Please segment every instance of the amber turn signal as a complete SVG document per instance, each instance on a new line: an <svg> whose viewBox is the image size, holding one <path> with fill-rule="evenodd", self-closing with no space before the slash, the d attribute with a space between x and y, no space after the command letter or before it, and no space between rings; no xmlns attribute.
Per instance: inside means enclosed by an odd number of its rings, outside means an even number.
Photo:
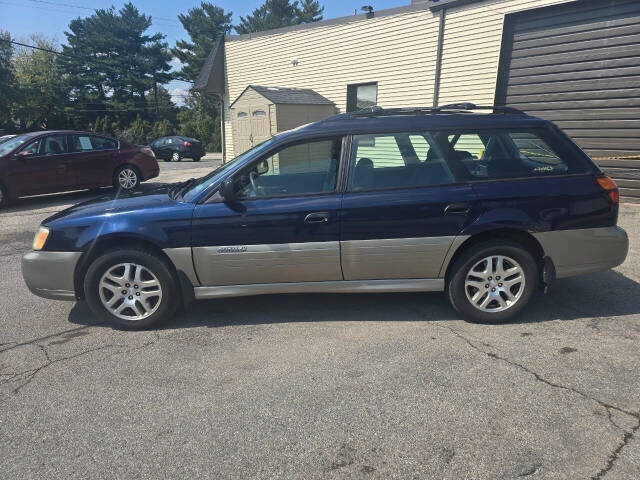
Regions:
<svg viewBox="0 0 640 480"><path fill-rule="evenodd" d="M44 246L49 235L49 229L45 227L41 227L36 234L33 243L33 250L41 250Z"/></svg>

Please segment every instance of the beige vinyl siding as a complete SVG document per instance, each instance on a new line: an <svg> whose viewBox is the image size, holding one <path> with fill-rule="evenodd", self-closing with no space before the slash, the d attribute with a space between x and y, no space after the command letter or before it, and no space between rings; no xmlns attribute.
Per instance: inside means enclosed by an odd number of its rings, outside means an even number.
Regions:
<svg viewBox="0 0 640 480"><path fill-rule="evenodd" d="M394 136L389 135L387 136L376 136L374 137L358 136L363 139L366 138L371 142L375 142L375 146L366 146L362 144L358 145L356 156L356 162L363 158L368 158L372 160L374 168L397 167L401 167L405 165L403 158Z"/></svg>
<svg viewBox="0 0 640 480"><path fill-rule="evenodd" d="M505 14L561 3L570 3L566 0L495 0L471 4L457 8L448 9L446 13L439 100L440 104L468 101L478 104L493 105Z"/></svg>
<svg viewBox="0 0 640 480"><path fill-rule="evenodd" d="M289 130L311 122L325 118L335 113L333 105L311 105L289 104L279 104L277 107L277 132Z"/></svg>
<svg viewBox="0 0 640 480"><path fill-rule="evenodd" d="M233 141L233 137L231 119L231 113L228 107L230 103L228 94L224 94L223 97L224 108L222 114L225 125L224 126L224 143L225 149L224 156L225 154L224 162L228 161L235 157L234 150Z"/></svg>
<svg viewBox="0 0 640 480"><path fill-rule="evenodd" d="M339 112L346 109L347 84L378 82L378 104L384 107L432 105L439 16L426 9L376 18L257 37L245 39L231 39L225 43L225 59L228 99L224 104L228 107L249 84L282 87L310 88L335 103ZM228 159L232 158L231 124L227 123ZM299 61L297 66L292 65L293 60Z"/></svg>

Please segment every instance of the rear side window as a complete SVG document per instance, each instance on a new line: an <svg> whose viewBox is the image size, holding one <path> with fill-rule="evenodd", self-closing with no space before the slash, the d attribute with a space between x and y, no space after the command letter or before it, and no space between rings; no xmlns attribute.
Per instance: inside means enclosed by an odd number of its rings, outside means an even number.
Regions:
<svg viewBox="0 0 640 480"><path fill-rule="evenodd" d="M348 191L362 191L400 188L408 188L449 184L454 182L453 176L439 148L431 134L427 132L380 134L370 135L354 135L353 140L349 170Z"/></svg>
<svg viewBox="0 0 640 480"><path fill-rule="evenodd" d="M117 144L115 140L103 137L95 136L91 136L90 139L93 146L94 150L113 150L117 148Z"/></svg>
<svg viewBox="0 0 640 480"><path fill-rule="evenodd" d="M94 148L89 135L70 135L71 143L71 152L85 152L94 150Z"/></svg>
<svg viewBox="0 0 640 480"><path fill-rule="evenodd" d="M472 179L492 179L532 177L578 173L583 173L587 170L583 163L562 153L557 140L545 129L523 130L518 129L506 130L491 131L483 130L474 131L451 132L446 135L446 139L456 158L462 165Z"/></svg>

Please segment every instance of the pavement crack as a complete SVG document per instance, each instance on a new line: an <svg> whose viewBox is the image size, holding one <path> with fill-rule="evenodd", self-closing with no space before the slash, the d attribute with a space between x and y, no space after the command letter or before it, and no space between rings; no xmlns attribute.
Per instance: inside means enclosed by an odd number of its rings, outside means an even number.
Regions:
<svg viewBox="0 0 640 480"><path fill-rule="evenodd" d="M618 446L609 456L606 463L605 467L600 470L597 474L591 477L592 480L599 480L605 477L615 464L619 457L622 451L631 441L636 433L640 428L640 418L637 424L629 431L625 432L622 441Z"/></svg>
<svg viewBox="0 0 640 480"><path fill-rule="evenodd" d="M5 344L10 346L0 349L0 354L23 346L36 344L39 342L46 340L66 334L80 331L85 330L94 326L100 326L105 324L103 323L97 323L88 325L65 330L41 337L29 340L22 342L13 342ZM1 348L4 345L0 345Z"/></svg>
<svg viewBox="0 0 640 480"><path fill-rule="evenodd" d="M109 344L82 351L73 355L57 359L51 360L46 349L41 345L37 345L45 354L47 362L37 368L18 373L13 378L19 377L26 374L26 378L24 382L13 389L13 393L16 394L23 388L32 382L33 379L42 371L55 364L80 357L84 355L109 348L113 348L119 345L113 345ZM3 383L7 383L6 379Z"/></svg>
<svg viewBox="0 0 640 480"><path fill-rule="evenodd" d="M467 343L470 347L492 359L504 362L525 372L533 376L536 380L553 388L560 389L574 393L603 407L607 412L609 422L615 427L624 432L623 438L621 442L609 456L605 467L592 477L592 480L600 480L609 472L616 462L625 446L629 444L635 434L640 428L640 413L630 411L603 401L589 395L575 388L560 384L549 380L527 367L511 360L499 354L489 351L484 350L478 346L454 328L440 324L433 324L439 327L447 329L456 336ZM627 431L621 427L613 420L612 411L616 411L635 418L637 424ZM488 343L483 345L490 346Z"/></svg>

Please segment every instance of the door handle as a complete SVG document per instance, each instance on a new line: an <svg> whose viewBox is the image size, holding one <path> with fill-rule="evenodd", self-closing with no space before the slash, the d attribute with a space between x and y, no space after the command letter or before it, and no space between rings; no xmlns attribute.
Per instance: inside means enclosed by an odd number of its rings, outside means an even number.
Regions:
<svg viewBox="0 0 640 480"><path fill-rule="evenodd" d="M463 202L461 203L454 203L447 206L444 210L444 214L468 214L472 206L468 203Z"/></svg>
<svg viewBox="0 0 640 480"><path fill-rule="evenodd" d="M316 213L311 213L305 216L304 221L305 223L310 224L314 224L325 223L329 221L329 213L327 212L314 212Z"/></svg>

